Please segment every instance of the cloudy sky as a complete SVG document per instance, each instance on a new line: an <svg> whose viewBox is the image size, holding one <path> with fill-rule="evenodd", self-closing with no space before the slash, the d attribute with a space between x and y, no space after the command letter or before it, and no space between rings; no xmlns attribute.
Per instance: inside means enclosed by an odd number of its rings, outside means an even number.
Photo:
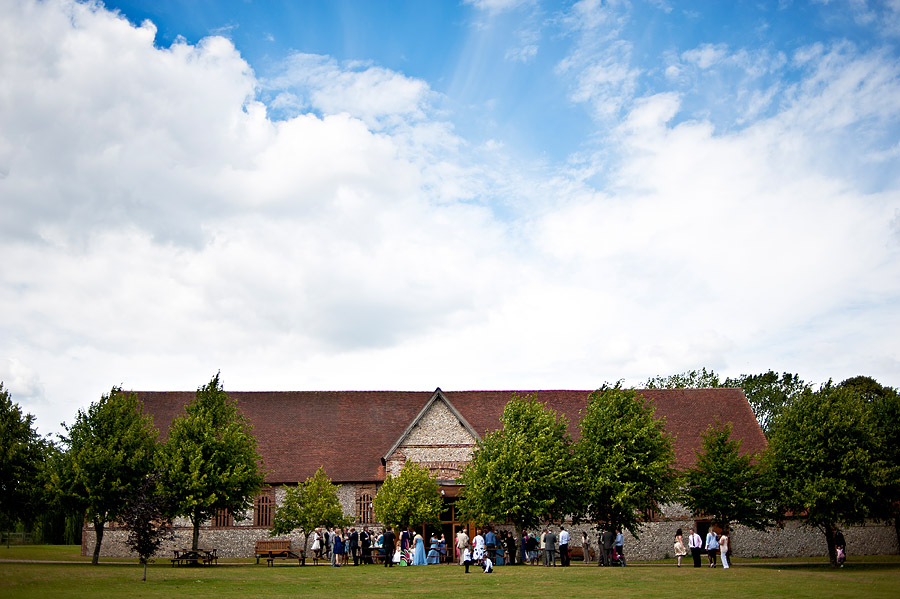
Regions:
<svg viewBox="0 0 900 599"><path fill-rule="evenodd" d="M638 384L652 377L706 366L724 375L787 370L813 382L865 374L896 387L900 380L900 0L797 0L732 2L483 0L435 2L204 0L98 2L11 0L0 3L0 379L46 434L115 385L142 390L195 390L220 370L226 390L467 389L595 388L607 380Z"/></svg>

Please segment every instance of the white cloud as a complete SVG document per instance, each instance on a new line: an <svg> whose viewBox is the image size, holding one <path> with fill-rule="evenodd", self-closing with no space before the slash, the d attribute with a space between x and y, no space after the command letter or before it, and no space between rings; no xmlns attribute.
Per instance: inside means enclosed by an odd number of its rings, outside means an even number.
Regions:
<svg viewBox="0 0 900 599"><path fill-rule="evenodd" d="M897 385L897 322L900 202L896 139L900 73L890 54L840 45L805 48L786 61L773 54L755 62L749 49L671 60L676 91L643 93L629 43L616 37L625 14L619 4L577 3L573 48L556 72L572 79L571 98L589 105L607 133L593 158L587 149L567 165L515 163L503 138L470 146L434 107L442 101L426 82L367 63L340 63L327 56L293 55L279 78L260 81L228 40L216 37L157 49L152 24L134 27L99 7L59 1L18 3L0 11L0 80L18 83L0 98L0 377L46 430L119 383L137 389L193 389L221 368L228 389L477 388L590 387L623 377L629 382L703 365L731 374L783 368L815 381L864 373ZM679 85L703 64L742 69L754 77L791 67L800 81L743 89L748 117L737 130L685 112L690 94Z"/></svg>
<svg viewBox="0 0 900 599"><path fill-rule="evenodd" d="M534 0L464 0L466 4L470 4L479 10L487 12L492 16L520 8L520 7L534 4Z"/></svg>
<svg viewBox="0 0 900 599"><path fill-rule="evenodd" d="M279 90L295 88L308 95L308 101L313 108L327 114L347 113L365 122L369 127L376 128L398 124L399 119L421 120L429 107L429 101L434 95L423 81L410 78L386 69L366 64L350 64L341 66L334 59L324 56L297 53L286 59L283 74L266 83Z"/></svg>
<svg viewBox="0 0 900 599"><path fill-rule="evenodd" d="M682 59L686 62L695 64L701 69L707 69L722 61L728 55L728 48L727 44L710 44L706 43L697 48L682 53Z"/></svg>

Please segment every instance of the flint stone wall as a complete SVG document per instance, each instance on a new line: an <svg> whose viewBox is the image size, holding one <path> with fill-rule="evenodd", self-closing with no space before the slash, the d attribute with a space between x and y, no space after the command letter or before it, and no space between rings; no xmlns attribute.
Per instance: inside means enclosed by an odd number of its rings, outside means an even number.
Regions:
<svg viewBox="0 0 900 599"><path fill-rule="evenodd" d="M786 522L784 528L774 528L764 532L755 531L739 525L734 526L730 537L733 555L739 557L827 557L827 548L823 533L818 529L804 526L797 520ZM302 546L303 536L299 533L275 537L268 537L268 529L237 524L234 528L220 529L201 527L199 546L206 548L216 548L220 557L252 557L256 541L270 538L290 539L295 549ZM694 523L691 519L648 523L639 531L639 540L629 533L625 533L625 554L627 558L637 560L656 560L674 556L673 544L675 531L681 527L686 538L689 529ZM873 522L862 526L845 527L844 532L849 556L864 555L898 554L897 538L893 525ZM122 528L105 529L101 552L102 557L135 557L125 543L127 532ZM190 547L192 530L188 527L176 528L176 541L164 543L156 558L169 558L174 548ZM571 536L571 547L582 546L582 531L587 532L594 551L599 547L597 530L592 525L565 526ZM94 529L84 528L82 555L91 555L93 551ZM497 526L496 530L514 530L509 526ZM369 526L372 531L380 531L381 525ZM311 539L306 538L306 548L311 544ZM554 530L558 533L559 527L554 525Z"/></svg>
<svg viewBox="0 0 900 599"><path fill-rule="evenodd" d="M459 467L470 460L476 441L475 437L467 430L443 401L435 401L411 430L407 436L388 459L386 465L386 472L392 476L398 476L406 460L412 460L432 469L440 477L439 471L451 471L458 472Z"/></svg>

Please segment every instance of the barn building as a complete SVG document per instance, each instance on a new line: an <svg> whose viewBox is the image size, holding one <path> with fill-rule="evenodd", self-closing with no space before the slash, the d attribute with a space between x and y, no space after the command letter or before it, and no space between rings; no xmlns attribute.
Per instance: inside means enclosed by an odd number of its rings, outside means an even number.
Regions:
<svg viewBox="0 0 900 599"><path fill-rule="evenodd" d="M580 390L502 391L443 391L439 388L432 392L358 391L307 392L228 392L253 427L266 473L266 486L255 500L253 511L240 520L222 512L201 528L201 545L217 548L221 557L251 557L257 540L268 538L275 507L282 500L286 487L308 479L321 465L335 484L340 484L339 497L345 513L354 517L358 526L381 527L374 519L371 503L387 474L396 475L408 459L425 466L438 478L445 501L441 527L447 539L453 539L458 529L471 526L456 515L455 502L459 489L456 479L483 434L499 428L502 411L515 392L520 396L532 394L568 420L568 431L573 440L579 439L578 423L592 391ZM741 388L649 389L639 391L653 406L673 441L677 469L691 468L701 447L701 436L716 420L733 424L733 437L740 439L743 454L763 451L767 443ZM825 541L820 532L789 521L784 528L762 533L736 527L732 536L734 554L747 556L825 555ZM640 531L639 538L627 537L627 554L633 558L659 559L671 553L674 529L694 526L704 533L710 522L692 518L681 505L669 505ZM162 435L195 397L193 391L137 393ZM892 527L871 525L846 531L851 553L886 553L898 551ZM105 531L101 556L128 556L124 531L113 526ZM190 546L190 522L177 522L177 537L172 547ZM82 552L87 555L93 552L94 536L91 525L84 528ZM574 543L580 544L580 530L585 527L595 539L596 533L585 526L572 528ZM303 543L301 535L290 536L295 547Z"/></svg>

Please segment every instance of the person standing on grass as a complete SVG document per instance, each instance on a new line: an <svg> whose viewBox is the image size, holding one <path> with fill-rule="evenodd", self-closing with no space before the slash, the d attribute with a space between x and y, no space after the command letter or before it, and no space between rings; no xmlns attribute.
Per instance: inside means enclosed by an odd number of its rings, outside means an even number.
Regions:
<svg viewBox="0 0 900 599"><path fill-rule="evenodd" d="M313 533L313 540L312 544L311 549L314 555L314 559L320 559L322 556L322 540L320 528L316 528Z"/></svg>
<svg viewBox="0 0 900 599"><path fill-rule="evenodd" d="M689 548L691 552L693 560L693 565L696 569L701 567L701 560L702 540L699 534L696 533L693 528L691 528L689 538Z"/></svg>
<svg viewBox="0 0 900 599"><path fill-rule="evenodd" d="M496 552L498 541L496 535L493 530L493 527L488 527L484 537L486 552L488 556L493 558L496 554Z"/></svg>
<svg viewBox="0 0 900 599"><path fill-rule="evenodd" d="M569 554L569 546L570 534L561 524L559 536L559 551L562 567L567 567L570 565Z"/></svg>
<svg viewBox="0 0 900 599"><path fill-rule="evenodd" d="M607 528L603 530L600 536L601 554L603 559L601 561L598 565L608 566L612 566L612 551L615 537L612 531Z"/></svg>
<svg viewBox="0 0 900 599"><path fill-rule="evenodd" d="M706 537L706 543L705 547L708 555L709 567L714 569L716 566L716 555L719 545L715 531L711 528Z"/></svg>
<svg viewBox="0 0 900 599"><path fill-rule="evenodd" d="M359 535L359 542L361 550L361 562L364 564L371 564L371 547L372 539L367 526L364 526Z"/></svg>
<svg viewBox="0 0 900 599"><path fill-rule="evenodd" d="M725 528L718 540L719 546L719 551L723 568L724 570L729 568L728 554L729 548L729 541L728 532Z"/></svg>
<svg viewBox="0 0 900 599"><path fill-rule="evenodd" d="M842 531L837 530L834 535L834 542L837 561L842 569L846 558L846 542Z"/></svg>
<svg viewBox="0 0 900 599"><path fill-rule="evenodd" d="M617 553L622 567L626 566L626 560L624 554L624 537L621 527L616 533L614 545L616 553Z"/></svg>
<svg viewBox="0 0 900 599"><path fill-rule="evenodd" d="M515 535L511 532L507 532L507 535L505 539L505 544L507 560L507 565L516 565L517 561L517 545Z"/></svg>
<svg viewBox="0 0 900 599"><path fill-rule="evenodd" d="M344 543L342 534L339 528L336 527L333 532L332 539L332 558L331 562L333 567L337 567L341 565L342 558L344 553Z"/></svg>
<svg viewBox="0 0 900 599"><path fill-rule="evenodd" d="M548 527L545 537L545 547L547 555L547 565L550 566L555 567L557 536L553 531L552 527Z"/></svg>
<svg viewBox="0 0 900 599"><path fill-rule="evenodd" d="M543 565L546 566L548 565L547 560L546 544L546 540L547 530L544 530L540 537L540 550L542 558Z"/></svg>
<svg viewBox="0 0 900 599"><path fill-rule="evenodd" d="M469 544L469 538L467 534L464 529L460 529L456 537L456 542L455 544L457 552L457 558L460 565L464 565L465 558L464 553L464 549L468 548Z"/></svg>
<svg viewBox="0 0 900 599"><path fill-rule="evenodd" d="M683 556L687 555L687 552L683 543L682 529L678 528L675 534L674 547L674 553L677 559L677 567L681 567L681 561Z"/></svg>
<svg viewBox="0 0 900 599"><path fill-rule="evenodd" d="M355 527L351 527L349 537L349 554L352 558L354 566L359 565L359 541L360 539L359 534L356 530Z"/></svg>
<svg viewBox="0 0 900 599"><path fill-rule="evenodd" d="M584 564L590 564L591 556L590 558L591 547L589 537L586 531L582 531L582 548L584 559Z"/></svg>
<svg viewBox="0 0 900 599"><path fill-rule="evenodd" d="M473 547L472 556L473 561L480 563L484 559L486 546L484 537L482 536L480 528L476 530L476 535L473 539L472 544Z"/></svg>
<svg viewBox="0 0 900 599"><path fill-rule="evenodd" d="M475 562L472 558L471 550L469 548L467 544L460 554L461 563L465 566L465 573L469 573L469 567Z"/></svg>
<svg viewBox="0 0 900 599"><path fill-rule="evenodd" d="M395 551L396 537L391 526L387 526L382 536L382 543L384 554L384 567L393 567L393 558Z"/></svg>

